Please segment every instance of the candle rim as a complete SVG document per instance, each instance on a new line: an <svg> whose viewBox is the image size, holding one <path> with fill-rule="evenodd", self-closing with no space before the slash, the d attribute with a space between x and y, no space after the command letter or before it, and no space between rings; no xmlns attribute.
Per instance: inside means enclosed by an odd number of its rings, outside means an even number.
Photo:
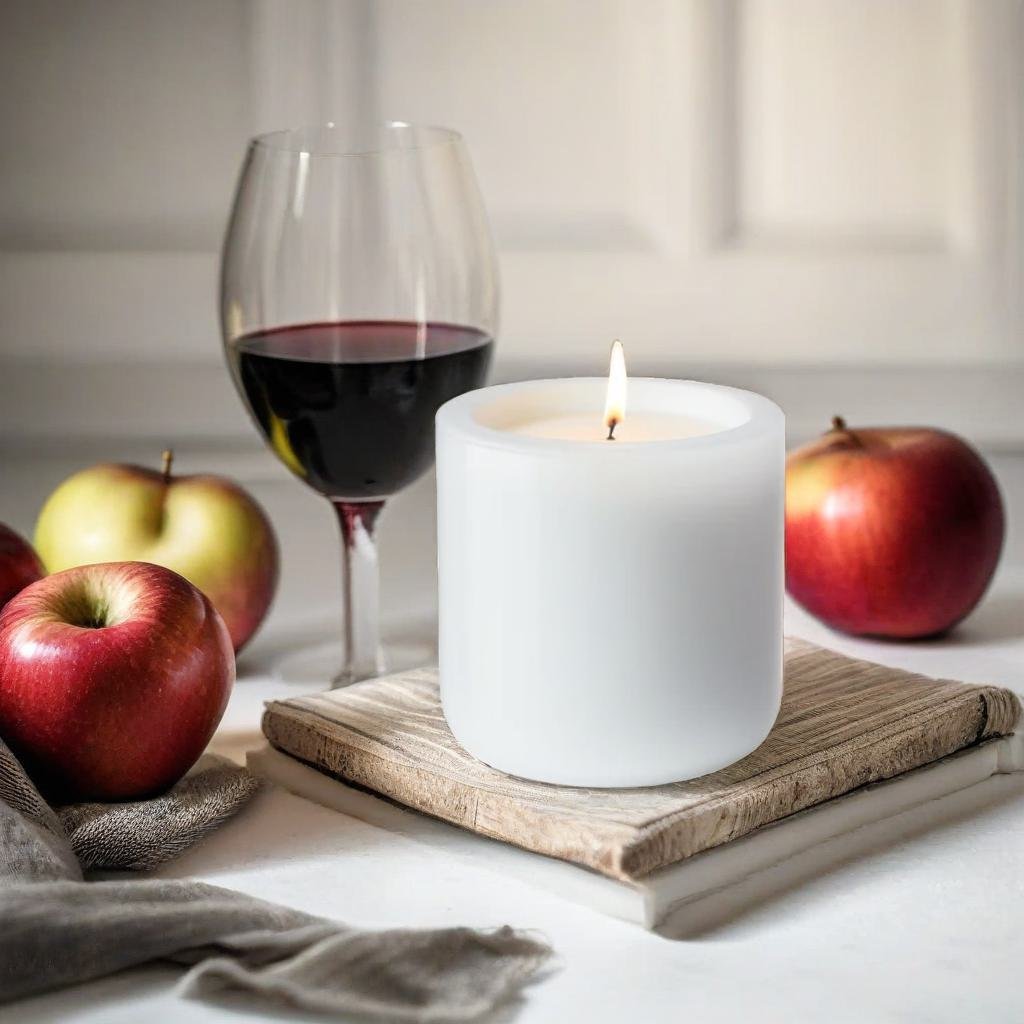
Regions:
<svg viewBox="0 0 1024 1024"><path fill-rule="evenodd" d="M554 454L571 451L599 457L616 457L614 453L664 452L668 448L692 450L729 446L759 436L774 423L784 426L784 415L776 403L758 393L727 386L680 378L630 377L630 385L640 389L646 385L667 386L678 385L711 391L738 402L748 414L742 422L705 434L682 438L668 438L631 441L623 440L601 444L572 439L531 436L481 422L475 415L481 404L489 400L495 401L518 390L542 390L547 387L572 383L606 386L608 379L600 377L570 377L512 382L494 385L463 394L447 402L437 413L436 424L460 435L476 444L508 450L530 450ZM690 415L698 419L707 419L681 410L678 415ZM600 421L599 408L595 418Z"/></svg>

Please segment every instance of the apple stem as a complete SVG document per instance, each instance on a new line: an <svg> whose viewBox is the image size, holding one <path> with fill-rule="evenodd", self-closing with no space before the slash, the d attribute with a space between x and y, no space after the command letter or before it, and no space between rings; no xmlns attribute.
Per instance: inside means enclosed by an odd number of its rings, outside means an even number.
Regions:
<svg viewBox="0 0 1024 1024"><path fill-rule="evenodd" d="M172 466L174 457L173 449L167 449L162 452L162 465L163 479L165 484L170 482Z"/></svg>
<svg viewBox="0 0 1024 1024"><path fill-rule="evenodd" d="M849 429L844 418L838 415L833 415L831 423L831 433L842 433L857 446L863 447L863 443L856 433Z"/></svg>

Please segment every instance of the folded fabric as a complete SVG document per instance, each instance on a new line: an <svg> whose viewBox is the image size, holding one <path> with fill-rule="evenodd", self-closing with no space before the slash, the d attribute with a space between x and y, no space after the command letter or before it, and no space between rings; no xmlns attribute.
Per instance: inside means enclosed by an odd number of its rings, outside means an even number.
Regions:
<svg viewBox="0 0 1024 1024"><path fill-rule="evenodd" d="M151 867L180 853L232 815L252 797L259 785L245 770L219 759L208 758L166 795L151 800L113 805L81 804L55 810L45 802L8 748L0 741L0 1003L94 978L154 960L167 959L190 966L180 990L191 996L222 988L242 989L303 1008L401 1021L469 1021L484 1015L517 992L548 960L552 952L545 943L507 927L489 933L470 929L362 931L204 883L181 880L83 880L83 870Z"/></svg>

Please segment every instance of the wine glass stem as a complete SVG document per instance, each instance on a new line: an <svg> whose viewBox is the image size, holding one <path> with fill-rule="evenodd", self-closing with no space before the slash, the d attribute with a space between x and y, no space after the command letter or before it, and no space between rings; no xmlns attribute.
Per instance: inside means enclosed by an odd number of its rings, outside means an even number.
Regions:
<svg viewBox="0 0 1024 1024"><path fill-rule="evenodd" d="M344 612L344 662L342 670L332 683L336 688L379 675L384 669L379 630L379 569L374 527L384 501L353 502L337 500L332 502L339 520L343 544L342 569Z"/></svg>

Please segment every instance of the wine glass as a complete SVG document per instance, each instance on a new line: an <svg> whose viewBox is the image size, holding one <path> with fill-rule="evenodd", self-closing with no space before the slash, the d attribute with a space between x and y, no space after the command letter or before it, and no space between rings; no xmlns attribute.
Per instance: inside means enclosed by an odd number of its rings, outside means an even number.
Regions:
<svg viewBox="0 0 1024 1024"><path fill-rule="evenodd" d="M270 448L291 472L333 504L341 527L344 604L344 664L335 686L371 677L383 671L378 618L378 578L374 526L385 500L426 472L434 458L434 414L445 401L483 384L492 354L498 314L498 271L486 216L465 145L458 132L391 121L365 130L334 125L273 132L251 139L242 167L222 253L220 304L224 348L237 389Z"/></svg>

